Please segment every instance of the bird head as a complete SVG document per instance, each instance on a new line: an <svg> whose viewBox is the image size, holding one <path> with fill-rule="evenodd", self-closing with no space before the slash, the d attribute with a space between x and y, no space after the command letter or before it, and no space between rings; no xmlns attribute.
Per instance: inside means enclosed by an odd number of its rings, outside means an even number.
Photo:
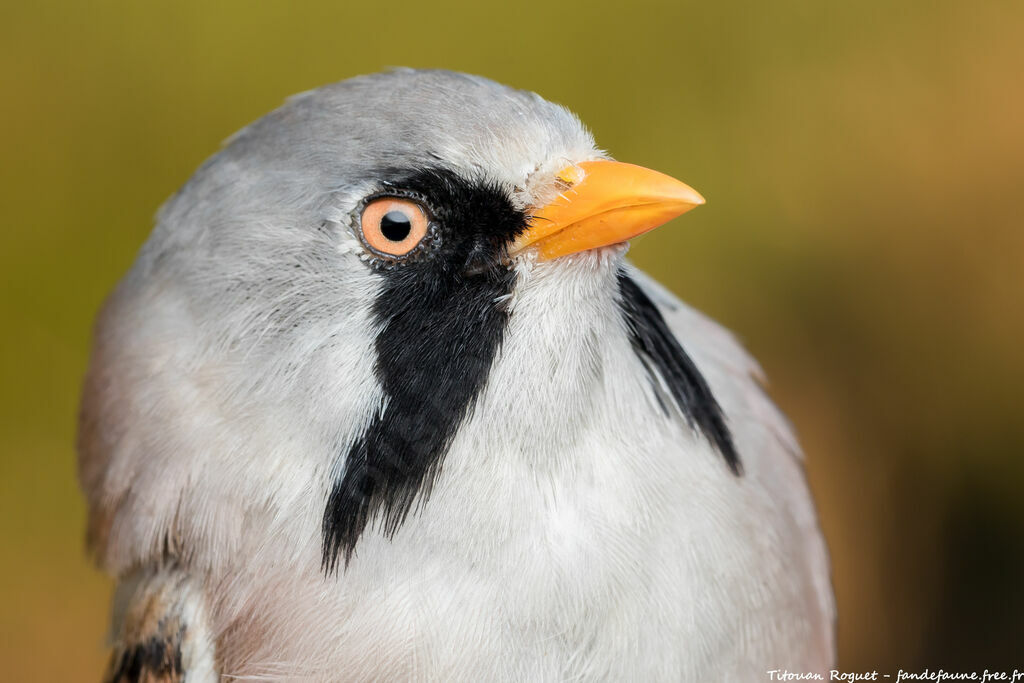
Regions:
<svg viewBox="0 0 1024 683"><path fill-rule="evenodd" d="M609 377L620 371L605 340L648 356L672 352L673 341L659 341L656 310L635 287L624 294L622 262L626 241L704 202L693 189L661 173L610 160L572 113L537 96L473 76L437 71L400 70L353 79L300 95L235 135L161 210L156 230L102 314L81 422L82 477L94 507L94 540L102 550L113 537L133 538L136 547L203 542L228 549L246 522L233 495L274 514L315 514L326 568L351 555L368 524L377 522L384 536L394 534L416 507L427 503L452 442L485 451L502 442L540 462L554 459L617 390ZM140 523L110 510L157 497L171 502L149 509L145 530L108 527ZM182 526L182 509L201 510L203 519L218 519L216 531ZM699 401L671 391L707 435L715 419L694 412ZM676 358L660 383L686 382L685 361ZM131 564L133 549L109 552L111 564ZM700 375L685 389L700 395ZM652 367L632 357L630 368Z"/></svg>

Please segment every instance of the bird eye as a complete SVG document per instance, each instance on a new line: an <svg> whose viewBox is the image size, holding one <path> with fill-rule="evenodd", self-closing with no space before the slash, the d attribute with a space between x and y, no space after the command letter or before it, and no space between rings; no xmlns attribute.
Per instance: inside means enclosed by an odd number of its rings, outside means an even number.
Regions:
<svg viewBox="0 0 1024 683"><path fill-rule="evenodd" d="M361 212L361 230L364 241L373 250L387 256L404 256L413 250L426 235L429 223L423 208L413 201L397 198L387 197L370 201Z"/></svg>

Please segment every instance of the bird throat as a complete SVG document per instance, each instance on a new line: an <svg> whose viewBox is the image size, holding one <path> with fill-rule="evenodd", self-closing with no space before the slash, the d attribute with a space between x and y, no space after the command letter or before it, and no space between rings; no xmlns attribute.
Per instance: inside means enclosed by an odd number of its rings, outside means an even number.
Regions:
<svg viewBox="0 0 1024 683"><path fill-rule="evenodd" d="M515 285L515 272L502 269L472 277L447 280L404 269L387 277L373 309L382 327L376 339L376 372L386 399L366 430L349 449L343 473L333 485L323 519L323 564L326 572L336 571L342 558L347 566L366 527L375 518L385 536L393 536L417 503L427 500L450 442L486 384L493 362L500 350L510 313L505 304ZM740 461L720 407L704 377L672 333L656 305L624 271L618 277L620 307L634 350L647 372L666 417L672 416L672 407L721 454L733 474L741 474Z"/></svg>

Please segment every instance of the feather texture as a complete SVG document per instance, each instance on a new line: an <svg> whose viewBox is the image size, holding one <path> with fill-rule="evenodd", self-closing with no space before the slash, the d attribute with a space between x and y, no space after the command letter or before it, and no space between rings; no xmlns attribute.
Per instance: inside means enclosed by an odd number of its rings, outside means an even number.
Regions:
<svg viewBox="0 0 1024 683"><path fill-rule="evenodd" d="M693 680L760 681L769 667L825 672L834 660L832 603L827 559L791 430L760 387L758 367L729 334L626 264L621 245L541 263L527 253L502 265L514 286L487 294L505 318L501 342L455 429L446 434L443 464L432 474L429 501L412 505L399 526L368 508L356 552L341 572L322 572L325 509L365 435L397 400L379 371L377 339L390 323L373 309L390 285L358 238L353 218L363 198L385 187L379 168L446 168L468 183L496 188L518 212L557 193L553 174L566 164L604 157L573 115L539 98L474 77L444 72L399 71L345 82L300 96L240 133L168 202L139 258L101 312L83 402L79 442L81 482L90 504L90 542L102 567L118 578L122 616L159 604L157 627L140 628L129 615L115 621L116 672L148 668L177 675L174 644L183 624L181 672L191 681L217 676L262 680ZM645 363L675 340L691 363L675 367L695 393L676 396L685 410L668 412ZM637 286L631 301L643 305L655 337L622 315L621 273ZM741 478L724 466L724 425L744 464ZM441 333L422 338L433 346L452 342ZM423 402L445 400L416 385ZM155 634L164 649L145 649Z"/></svg>

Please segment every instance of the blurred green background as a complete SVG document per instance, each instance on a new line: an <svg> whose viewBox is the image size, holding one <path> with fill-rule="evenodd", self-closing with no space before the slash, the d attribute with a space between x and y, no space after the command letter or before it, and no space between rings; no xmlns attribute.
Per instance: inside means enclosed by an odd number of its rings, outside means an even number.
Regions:
<svg viewBox="0 0 1024 683"><path fill-rule="evenodd" d="M228 135L300 90L394 65L443 67L479 73L542 94L575 110L616 157L677 175L704 193L709 205L635 242L633 259L684 297L735 330L764 365L808 452L808 471L832 553L839 610L840 664L845 669L1024 668L1024 422L1021 415L1024 249L1024 2L754 0L717 2L518 2L506 5L432 3L50 1L4 4L0 12L2 170L0 252L3 292L0 494L0 656L6 681L98 680L111 584L91 568L82 549L84 507L74 479L73 441L78 388L85 366L92 317L147 235L155 210Z"/></svg>

